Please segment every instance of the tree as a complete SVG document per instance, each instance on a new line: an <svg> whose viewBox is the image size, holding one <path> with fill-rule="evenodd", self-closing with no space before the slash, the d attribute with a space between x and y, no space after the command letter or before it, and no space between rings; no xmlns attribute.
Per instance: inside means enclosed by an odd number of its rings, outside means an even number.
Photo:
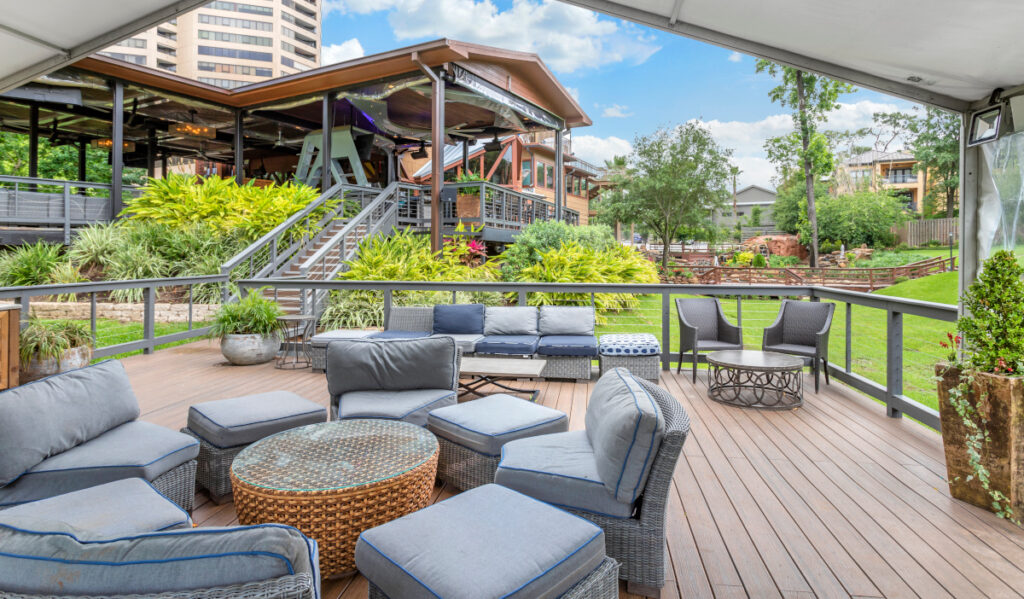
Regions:
<svg viewBox="0 0 1024 599"><path fill-rule="evenodd" d="M801 221L807 221L807 209L806 188L801 174L794 172L789 178L781 182L777 188L777 196L772 208L772 213L776 228L787 233L798 234ZM828 184L818 180L815 184L815 197L821 197L828 194Z"/></svg>
<svg viewBox="0 0 1024 599"><path fill-rule="evenodd" d="M731 151L720 147L708 131L694 121L671 129L660 129L651 135L639 137L635 140L626 172L617 175L613 181L615 192L602 196L598 209L605 223L609 219L639 224L659 237L663 243L662 266L668 268L669 242L685 227L699 227L709 219L712 211L725 205L731 176Z"/></svg>
<svg viewBox="0 0 1024 599"><path fill-rule="evenodd" d="M819 233L822 238L851 247L863 244L873 247L883 247L891 245L894 240L891 228L902 223L907 217L902 200L887 191L858 190L852 193L839 196L825 196L820 199L818 207L818 219ZM807 219L802 219L799 226L802 242L810 237L810 227Z"/></svg>
<svg viewBox="0 0 1024 599"><path fill-rule="evenodd" d="M78 180L78 148L73 145L52 146L47 138L40 137L38 147L38 177L62 180ZM27 135L5 132L0 132L0 174L15 176L28 176L29 139ZM86 151L86 180L90 182L110 182L112 177L112 168L108 162L108 150L88 147ZM143 182L145 171L141 169L124 168L123 182L134 184Z"/></svg>
<svg viewBox="0 0 1024 599"><path fill-rule="evenodd" d="M757 227L761 226L762 210L760 206L755 205L751 209L749 220L749 225L752 227Z"/></svg>
<svg viewBox="0 0 1024 599"><path fill-rule="evenodd" d="M928 107L923 117L912 118L909 128L912 136L909 147L917 161L916 169L926 178L926 200L933 206L945 204L947 218L955 217L957 210L957 197L959 186L959 163L961 116L934 108ZM931 184L927 184L928 176L932 179Z"/></svg>
<svg viewBox="0 0 1024 599"><path fill-rule="evenodd" d="M840 94L854 92L855 88L847 84L761 59L757 61L757 72L765 72L779 80L779 84L769 92L770 99L794 110L793 118L800 144L797 153L804 177L807 201L807 214L811 232L811 267L817 264L818 245L817 220L815 206L815 182L824 173L832 170L832 154L825 137L816 128L826 120L828 113L838 108L838 98ZM828 163L827 170L823 161Z"/></svg>

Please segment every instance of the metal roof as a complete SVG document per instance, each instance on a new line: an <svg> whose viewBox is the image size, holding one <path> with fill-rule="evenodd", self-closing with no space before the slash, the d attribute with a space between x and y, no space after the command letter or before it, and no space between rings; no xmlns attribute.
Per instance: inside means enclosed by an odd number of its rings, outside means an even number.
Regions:
<svg viewBox="0 0 1024 599"><path fill-rule="evenodd" d="M843 161L843 165L868 165L882 162L905 161L914 161L915 157L912 153L904 151L883 152L874 150L870 150L853 156Z"/></svg>
<svg viewBox="0 0 1024 599"><path fill-rule="evenodd" d="M564 0L577 5L756 56L762 57L906 98L957 111L966 111L972 102L987 99L995 88L1010 88L1024 83L1024 44L1019 43L1020 30L1024 27L1024 3L1019 0L897 0L772 0Z"/></svg>

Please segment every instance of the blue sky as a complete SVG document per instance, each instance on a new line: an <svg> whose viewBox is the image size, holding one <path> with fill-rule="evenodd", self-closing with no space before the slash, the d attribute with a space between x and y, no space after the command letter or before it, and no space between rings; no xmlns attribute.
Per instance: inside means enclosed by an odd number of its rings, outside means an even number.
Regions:
<svg viewBox="0 0 1024 599"><path fill-rule="evenodd" d="M739 185L754 184L771 187L774 173L761 148L766 138L790 132L792 124L785 110L769 101L768 90L775 84L767 75L755 74L754 58L696 41L625 22L551 0L326 0L323 24L324 65L442 37L538 53L589 114L594 125L573 131L573 151L583 158L598 163L612 155L628 153L634 137L694 119L702 120L723 146L734 149L734 160L743 171ZM912 103L864 89L840 98L843 105L830 119L832 129L853 129L870 125L872 112L911 109Z"/></svg>

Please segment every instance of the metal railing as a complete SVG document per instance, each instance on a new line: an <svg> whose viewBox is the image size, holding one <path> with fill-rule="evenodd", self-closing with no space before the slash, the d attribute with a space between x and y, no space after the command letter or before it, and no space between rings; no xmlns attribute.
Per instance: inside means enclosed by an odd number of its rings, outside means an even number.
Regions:
<svg viewBox="0 0 1024 599"><path fill-rule="evenodd" d="M517 231L534 222L555 220L555 204L541 195L518 191L485 181L458 183L446 183L442 203L443 227L454 227L461 221L467 224L493 228ZM571 224L579 224L579 212L564 207L563 219Z"/></svg>
<svg viewBox="0 0 1024 599"><path fill-rule="evenodd" d="M88 301L88 317L70 319L88 321L94 344L94 358L101 358L138 350L151 354L158 346L209 335L210 328L206 322L196 320L194 296L197 286L212 285L227 287L229 279L224 274L190 277L113 281L0 288L0 301L12 301L21 305L21 318L25 323L32 313L32 302L61 298L68 301L58 302L70 309ZM100 301L115 293L133 291L142 299L137 303L114 301L120 318L103 317ZM184 320L164 323L157 320L158 298L162 294L170 296L174 301L160 305L166 309L171 305L184 307ZM138 308L138 321L124 316L124 312ZM171 332L160 332L164 327Z"/></svg>
<svg viewBox="0 0 1024 599"><path fill-rule="evenodd" d="M73 229L93 224L110 222L117 218L110 195L112 186L108 183L99 183L13 176L0 176L0 224L11 226L25 226L55 228L62 228L64 244L70 243ZM130 199L142 193L142 187L125 185L122 192L123 199Z"/></svg>
<svg viewBox="0 0 1024 599"><path fill-rule="evenodd" d="M396 297L404 292L438 292L439 302L454 301L458 294L498 294L521 305L528 305L530 293L571 294L581 302L594 303L596 294L626 294L640 298L653 296L658 307L641 313L624 324L622 331L646 327L661 339L663 369L668 369L674 357L676 317L672 300L676 297L698 295L735 299L735 311L730 307L730 316L742 325L746 308L757 310L757 324L770 325L778 311L777 298L806 297L813 301L831 301L837 304L832 330L832 356L839 341L841 359L838 363L830 357L828 369L831 376L884 403L891 417L909 416L937 430L940 426L939 416L936 410L907 396L904 391L905 350L904 341L904 322L907 317L945 323L955 322L958 312L955 306L813 286L754 285L576 284L477 282L314 281L293 279L261 279L238 282L244 288L269 287L305 291L369 290L380 292L386 318ZM857 339L855 344L870 343L871 350L862 348L862 355L854 357L855 331L853 312L855 306L865 312L860 317L868 328L859 332L864 338ZM928 369L943 356L914 350L915 369ZM880 363L876 345L885 338L885 363ZM854 368L863 362L878 366L871 378L866 365L860 373ZM931 384L931 374L915 371L916 375ZM759 338L753 337L747 341L750 347L759 346ZM883 330L875 330L874 322L884 318ZM568 297L560 294L559 301L565 301Z"/></svg>

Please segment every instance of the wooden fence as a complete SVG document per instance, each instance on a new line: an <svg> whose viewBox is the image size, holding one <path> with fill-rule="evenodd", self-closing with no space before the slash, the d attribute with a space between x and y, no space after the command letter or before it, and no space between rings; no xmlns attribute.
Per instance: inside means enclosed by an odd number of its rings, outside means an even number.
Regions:
<svg viewBox="0 0 1024 599"><path fill-rule="evenodd" d="M959 241L959 229L958 218L929 219L909 221L898 227L893 227L892 231L897 237L899 243L903 243L913 247L925 245L932 241L937 241L944 245L949 244L949 233L953 234L954 243Z"/></svg>

